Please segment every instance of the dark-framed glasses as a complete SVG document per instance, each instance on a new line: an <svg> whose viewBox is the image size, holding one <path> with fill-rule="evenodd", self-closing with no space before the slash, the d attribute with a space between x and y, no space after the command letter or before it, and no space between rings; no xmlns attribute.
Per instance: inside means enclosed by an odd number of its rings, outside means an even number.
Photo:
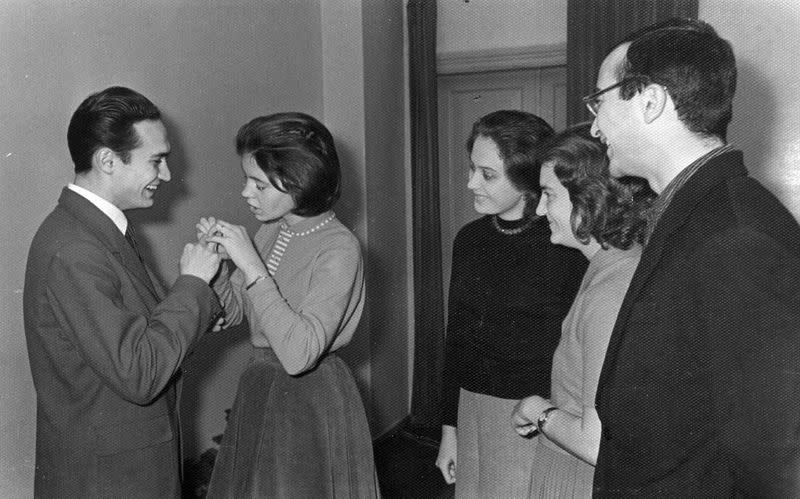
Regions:
<svg viewBox="0 0 800 499"><path fill-rule="evenodd" d="M629 82L636 78L628 77L621 80L607 87L583 97L582 100L586 105L592 115L596 117L600 106L601 101L599 99L600 96Z"/></svg>

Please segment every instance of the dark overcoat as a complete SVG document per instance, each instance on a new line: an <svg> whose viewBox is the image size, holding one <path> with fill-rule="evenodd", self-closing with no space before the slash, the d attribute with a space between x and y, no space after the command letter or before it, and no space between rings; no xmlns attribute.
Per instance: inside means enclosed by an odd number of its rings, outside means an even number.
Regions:
<svg viewBox="0 0 800 499"><path fill-rule="evenodd" d="M622 305L610 341L595 400L603 429L594 483L596 496L641 495L660 497L728 497L736 495L768 497L798 497L800 434L800 229L794 218L768 190L747 175L741 152L733 150L708 161L679 189L656 225Z"/></svg>

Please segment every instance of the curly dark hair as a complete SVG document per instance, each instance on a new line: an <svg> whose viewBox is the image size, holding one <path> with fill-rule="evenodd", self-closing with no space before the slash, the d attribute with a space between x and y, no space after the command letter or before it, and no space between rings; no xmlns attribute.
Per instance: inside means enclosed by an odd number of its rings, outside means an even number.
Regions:
<svg viewBox="0 0 800 499"><path fill-rule="evenodd" d="M573 207L571 218L572 228L577 240L586 245L592 237L604 248L611 246L621 249L629 249L633 243L643 243L646 221L644 214L651 205L655 195L644 179L629 177L617 179L610 175L605 146L590 134L590 123L584 123L567 129L559 133L547 142L541 161L542 166L553 166L556 176L568 191Z"/></svg>

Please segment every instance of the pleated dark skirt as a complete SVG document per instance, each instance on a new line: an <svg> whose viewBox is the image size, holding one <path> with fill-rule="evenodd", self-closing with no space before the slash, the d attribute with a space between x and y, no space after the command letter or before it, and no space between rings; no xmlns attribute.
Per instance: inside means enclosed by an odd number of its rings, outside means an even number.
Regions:
<svg viewBox="0 0 800 499"><path fill-rule="evenodd" d="M285 372L271 349L255 349L253 358L241 378L237 394L221 444L209 487L208 498L374 498L380 496L374 464L371 437L362 401L351 372L345 363L335 354L327 355L315 369L299 376L290 376Z"/></svg>

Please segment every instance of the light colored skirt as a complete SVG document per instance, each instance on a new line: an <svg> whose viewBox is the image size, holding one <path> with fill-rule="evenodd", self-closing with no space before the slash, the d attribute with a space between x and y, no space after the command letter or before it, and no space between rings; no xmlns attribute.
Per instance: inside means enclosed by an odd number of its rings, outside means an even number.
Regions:
<svg viewBox="0 0 800 499"><path fill-rule="evenodd" d="M374 464L371 438L362 401L351 372L344 362L334 354L327 355L314 370L298 376L288 376L271 349L256 348L249 366L243 374L215 464L207 498L375 498L380 496Z"/></svg>
<svg viewBox="0 0 800 499"><path fill-rule="evenodd" d="M518 400L504 399L470 392L461 388L459 401L457 435L457 456L455 497L459 499L486 498L522 498L527 497L536 445L536 439L527 439L519 436L512 427L511 414Z"/></svg>
<svg viewBox="0 0 800 499"><path fill-rule="evenodd" d="M537 437L538 445L533 464L533 472L531 478L530 498L546 498L577 499L588 498L592 496L593 485L594 467L566 452L553 447L554 443L547 442L541 437Z"/></svg>

